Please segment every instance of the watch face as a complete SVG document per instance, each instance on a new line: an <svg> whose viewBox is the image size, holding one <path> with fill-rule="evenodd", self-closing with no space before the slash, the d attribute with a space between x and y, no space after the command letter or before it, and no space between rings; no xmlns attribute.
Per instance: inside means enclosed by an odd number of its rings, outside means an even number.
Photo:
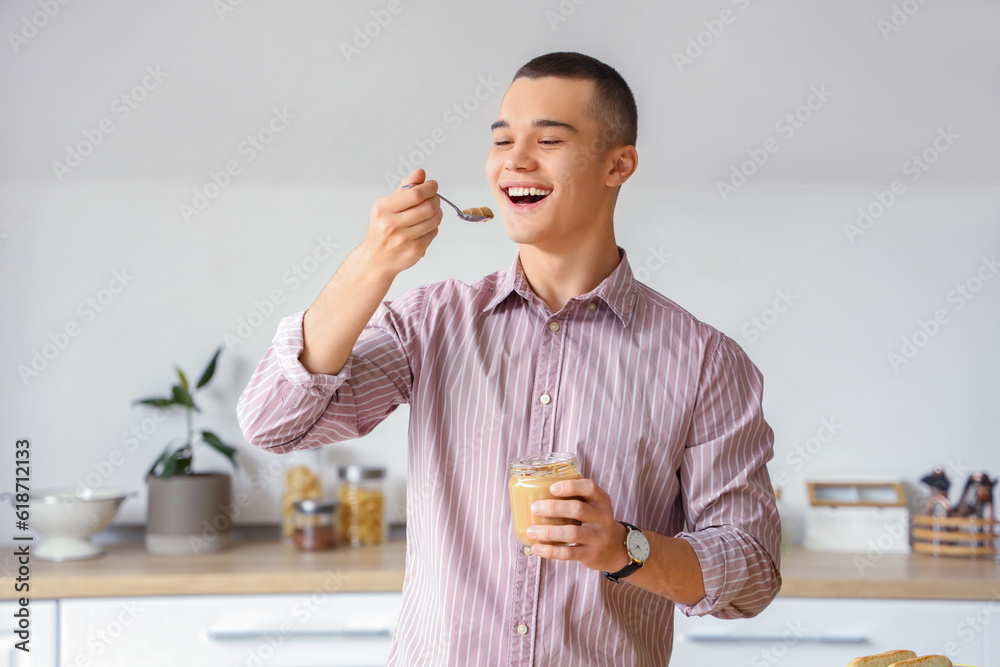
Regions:
<svg viewBox="0 0 1000 667"><path fill-rule="evenodd" d="M650 551L649 543L645 535L640 530L631 530L628 534L626 544L629 554L633 559L643 563L648 559Z"/></svg>

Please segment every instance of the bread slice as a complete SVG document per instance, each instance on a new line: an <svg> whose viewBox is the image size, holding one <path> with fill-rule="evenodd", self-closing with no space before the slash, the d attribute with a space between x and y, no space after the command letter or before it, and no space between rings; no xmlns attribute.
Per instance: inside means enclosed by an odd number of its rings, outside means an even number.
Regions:
<svg viewBox="0 0 1000 667"><path fill-rule="evenodd" d="M953 667L951 660L945 656L939 655L928 655L893 663L889 667Z"/></svg>
<svg viewBox="0 0 1000 667"><path fill-rule="evenodd" d="M862 657L857 658L848 664L848 667L887 667L896 663L918 657L915 652L908 650L892 650L875 655Z"/></svg>

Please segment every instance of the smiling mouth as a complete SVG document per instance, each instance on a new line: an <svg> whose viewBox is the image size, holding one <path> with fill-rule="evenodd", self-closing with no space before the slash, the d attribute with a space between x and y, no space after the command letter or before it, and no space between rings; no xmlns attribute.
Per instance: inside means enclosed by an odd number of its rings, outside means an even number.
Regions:
<svg viewBox="0 0 1000 667"><path fill-rule="evenodd" d="M518 206L526 206L534 204L547 197L553 191L550 189L530 188L520 187L510 187L505 189L507 196L512 203Z"/></svg>

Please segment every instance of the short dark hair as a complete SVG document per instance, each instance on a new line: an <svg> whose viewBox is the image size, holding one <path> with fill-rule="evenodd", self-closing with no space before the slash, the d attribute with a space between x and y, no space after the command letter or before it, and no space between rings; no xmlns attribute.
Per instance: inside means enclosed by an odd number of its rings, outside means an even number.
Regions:
<svg viewBox="0 0 1000 667"><path fill-rule="evenodd" d="M549 76L563 78L594 81L595 91L587 113L600 127L599 139L603 150L618 145L635 145L637 137L637 106L632 92L625 80L614 68L592 57L575 52L553 52L533 59L519 69L512 80L520 78L536 79Z"/></svg>

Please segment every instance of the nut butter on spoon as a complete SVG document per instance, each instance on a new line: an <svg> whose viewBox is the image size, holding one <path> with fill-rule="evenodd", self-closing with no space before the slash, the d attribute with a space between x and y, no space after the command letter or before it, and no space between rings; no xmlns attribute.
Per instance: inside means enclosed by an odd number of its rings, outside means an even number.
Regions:
<svg viewBox="0 0 1000 667"><path fill-rule="evenodd" d="M509 492L511 503L513 525L515 533L522 544L529 547L535 543L527 536L527 528L532 525L580 525L579 521L563 518L539 517L532 514L531 506L535 501L558 498L550 493L550 486L559 481L583 478L577 467L577 457L574 453L556 452L555 453L533 454L515 459L510 462ZM566 545L562 542L541 542L545 544ZM583 500L582 498L558 497L563 500L574 499Z"/></svg>

